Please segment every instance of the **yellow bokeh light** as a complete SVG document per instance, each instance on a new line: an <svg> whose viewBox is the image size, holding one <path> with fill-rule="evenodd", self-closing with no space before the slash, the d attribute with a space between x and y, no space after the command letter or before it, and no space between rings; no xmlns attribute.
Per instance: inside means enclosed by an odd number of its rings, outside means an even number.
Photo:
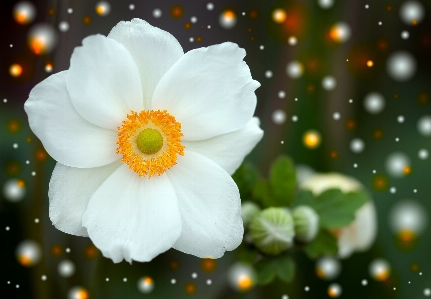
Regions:
<svg viewBox="0 0 431 299"><path fill-rule="evenodd" d="M12 64L9 69L9 72L12 77L18 77L22 75L23 69L21 65L17 64Z"/></svg>
<svg viewBox="0 0 431 299"><path fill-rule="evenodd" d="M367 66L370 67L371 67L375 64L374 63L372 60L368 60L367 62Z"/></svg>
<svg viewBox="0 0 431 299"><path fill-rule="evenodd" d="M404 167L403 170L404 175L407 176L411 174L412 172L412 167L408 165Z"/></svg>
<svg viewBox="0 0 431 299"><path fill-rule="evenodd" d="M303 136L303 143L305 147L312 149L316 148L320 145L321 141L321 137L320 133L314 130L310 130L306 132L305 132Z"/></svg>
<svg viewBox="0 0 431 299"><path fill-rule="evenodd" d="M46 52L46 47L47 43L45 39L41 36L31 36L29 40L29 44L30 48L34 53L38 55L43 54Z"/></svg>
<svg viewBox="0 0 431 299"><path fill-rule="evenodd" d="M53 68L53 65L51 63L47 63L45 66L45 71L48 73L52 72Z"/></svg>
<svg viewBox="0 0 431 299"><path fill-rule="evenodd" d="M241 275L238 279L238 285L239 289L244 290L242 291L246 291L250 289L252 289L251 288L253 284L251 277L247 275Z"/></svg>
<svg viewBox="0 0 431 299"><path fill-rule="evenodd" d="M275 9L272 14L272 19L277 23L282 23L286 20L287 16L286 11L280 8L276 9Z"/></svg>

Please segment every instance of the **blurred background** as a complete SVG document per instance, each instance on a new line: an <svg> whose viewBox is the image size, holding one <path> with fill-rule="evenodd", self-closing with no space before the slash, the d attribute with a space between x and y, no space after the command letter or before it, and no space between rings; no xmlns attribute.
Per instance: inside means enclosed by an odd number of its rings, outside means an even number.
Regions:
<svg viewBox="0 0 431 299"><path fill-rule="evenodd" d="M0 201L0 298L7 298L257 298L423 298L431 295L431 234L428 223L431 206L431 171L429 155L431 135L431 22L429 1L391 0L316 0L278 1L204 0L56 1L8 1L0 1L0 166L0 183L2 190ZM101 255L88 238L76 237L60 232L53 227L48 216L48 184L55 163L29 128L23 106L31 89L51 74L68 69L72 51L87 35L107 34L116 23L137 17L174 34L186 51L227 41L235 42L247 50L246 61L254 78L263 85L256 91L258 101L256 113L266 134L247 159L266 176L271 162L280 154L290 155L303 171L304 165L318 172L340 172L358 179L372 195L378 212L378 237L370 250L335 262L337 271L325 277L319 274L319 264L310 260L301 252L293 253L297 264L297 275L292 283L275 282L263 287L251 284L244 289L228 276L236 262L235 251L217 260L204 260L172 250L160 255L150 263L115 264ZM372 271L377 261L384 278Z"/></svg>

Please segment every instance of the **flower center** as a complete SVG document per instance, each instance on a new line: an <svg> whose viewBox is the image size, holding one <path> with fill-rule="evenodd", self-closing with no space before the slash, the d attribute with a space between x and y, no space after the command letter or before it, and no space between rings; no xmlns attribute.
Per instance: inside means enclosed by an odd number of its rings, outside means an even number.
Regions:
<svg viewBox="0 0 431 299"><path fill-rule="evenodd" d="M140 176L148 176L149 178L154 175L160 175L166 172L166 170L175 165L177 160L177 155L184 155L184 147L181 143L180 139L183 135L181 132L181 124L172 116L165 111L155 110L143 110L139 113L133 112L127 115L127 119L122 122L122 126L117 128L118 132L117 148L116 153L123 155L121 161L127 164L131 170L135 171Z"/></svg>
<svg viewBox="0 0 431 299"><path fill-rule="evenodd" d="M143 153L148 155L157 153L162 147L163 145L163 138L161 134L158 130L150 128L147 128L140 132L137 137L136 141L138 149Z"/></svg>

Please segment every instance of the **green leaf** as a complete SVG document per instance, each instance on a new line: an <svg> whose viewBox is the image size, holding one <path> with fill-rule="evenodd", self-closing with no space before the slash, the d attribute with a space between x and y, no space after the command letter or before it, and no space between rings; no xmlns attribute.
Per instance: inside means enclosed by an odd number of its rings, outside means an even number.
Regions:
<svg viewBox="0 0 431 299"><path fill-rule="evenodd" d="M254 186L260 177L259 171L251 163L245 163L240 166L232 176L232 177L237 185L240 193L242 201L251 199L252 195L252 191Z"/></svg>
<svg viewBox="0 0 431 299"><path fill-rule="evenodd" d="M354 220L356 211L364 204L368 201L369 197L365 191L359 191L344 193L339 189L329 189L319 195L313 202L312 206L319 215L320 226L324 228L331 229L339 228L347 226Z"/></svg>
<svg viewBox="0 0 431 299"><path fill-rule="evenodd" d="M264 258L255 264L255 268L257 272L257 275L258 283L262 285L271 283L274 279L276 275L277 271L277 266L273 259L268 258Z"/></svg>
<svg viewBox="0 0 431 299"><path fill-rule="evenodd" d="M337 238L327 230L320 230L318 234L314 240L309 243L305 245L304 250L306 254L307 254L309 258L314 259L320 256L325 255L336 255L338 251Z"/></svg>
<svg viewBox="0 0 431 299"><path fill-rule="evenodd" d="M313 204L314 197L313 192L307 189L302 189L297 192L297 193L295 201L295 206L305 205L308 206L312 206Z"/></svg>
<svg viewBox="0 0 431 299"><path fill-rule="evenodd" d="M284 156L279 156L273 163L271 167L270 174L270 184L274 202L273 206L290 206L294 199L296 186L296 174L295 167L292 160L288 157Z"/></svg>
<svg viewBox="0 0 431 299"><path fill-rule="evenodd" d="M254 263L256 260L258 256L258 251L251 247L247 243L243 242L237 250L238 254L238 259L243 262L250 263Z"/></svg>
<svg viewBox="0 0 431 299"><path fill-rule="evenodd" d="M252 195L253 198L258 201L265 207L270 207L272 204L272 199L269 185L268 181L264 180L265 179L261 179L256 182L256 183L253 188Z"/></svg>
<svg viewBox="0 0 431 299"><path fill-rule="evenodd" d="M286 255L284 255L278 259L277 266L277 276L283 281L287 282L291 282L294 278L296 268L295 264L293 260L290 256Z"/></svg>

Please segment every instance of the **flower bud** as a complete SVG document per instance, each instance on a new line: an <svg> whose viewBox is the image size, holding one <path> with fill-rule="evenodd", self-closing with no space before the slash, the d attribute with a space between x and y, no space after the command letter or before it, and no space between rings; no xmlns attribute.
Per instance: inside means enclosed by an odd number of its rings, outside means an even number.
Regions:
<svg viewBox="0 0 431 299"><path fill-rule="evenodd" d="M260 209L255 203L247 201L247 202L242 203L241 208L242 208L241 215L244 225L245 226L247 226L252 221L255 216L259 214L260 210Z"/></svg>
<svg viewBox="0 0 431 299"><path fill-rule="evenodd" d="M253 240L253 242L258 249L267 254L276 255L291 246L295 233L293 219L289 211L282 208L267 208L258 214L252 221L249 227L250 229L250 235Z"/></svg>
<svg viewBox="0 0 431 299"><path fill-rule="evenodd" d="M318 231L319 225L319 217L315 211L311 207L305 206L297 206L293 211L292 215L294 220L295 236L297 239L303 242L308 242L313 240L316 236Z"/></svg>

